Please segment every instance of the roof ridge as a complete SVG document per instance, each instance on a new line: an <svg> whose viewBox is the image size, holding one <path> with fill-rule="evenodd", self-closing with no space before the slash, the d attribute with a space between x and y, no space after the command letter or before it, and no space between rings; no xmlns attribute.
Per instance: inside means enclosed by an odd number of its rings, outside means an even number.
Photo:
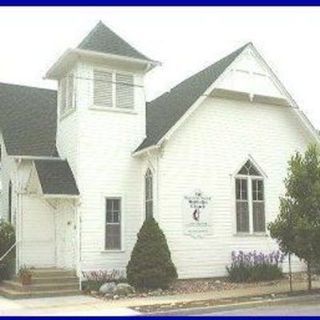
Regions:
<svg viewBox="0 0 320 320"><path fill-rule="evenodd" d="M106 27L104 23L100 20L99 20L97 24L95 26L82 40L78 45L77 48L78 48L83 45L87 43L89 38L90 38L90 37L98 28L99 27L101 26ZM109 29L111 30L110 27Z"/></svg>
<svg viewBox="0 0 320 320"><path fill-rule="evenodd" d="M147 102L150 106L151 103L159 98L169 94L179 87L181 85L192 79L197 76L213 67L219 63L226 59L226 60L231 56L237 53L236 57L237 56L248 46L254 44L251 42L249 42L225 56L207 66L203 68L199 71L195 73L192 74L180 82L178 83L168 91L166 91L157 97L152 100Z"/></svg>
<svg viewBox="0 0 320 320"><path fill-rule="evenodd" d="M76 48L90 50L100 52L105 52L100 46L102 44L100 42L98 47L97 44L93 44L93 49L91 44L96 40L94 39L95 33L106 32L106 35L110 37L112 42L117 42L123 46L123 48L128 47L123 51L127 50L126 54L118 52L119 53L109 52L113 54L117 54L120 56L127 56L139 59L145 60L152 61L151 59L143 54L129 43L129 42L125 40L109 27L100 20L96 25L85 37L79 44ZM88 46L92 48L86 48L87 46ZM128 53L129 51L131 51L129 55ZM100 41L101 42L101 38Z"/></svg>
<svg viewBox="0 0 320 320"><path fill-rule="evenodd" d="M137 149L134 151L139 151L158 143L166 134L179 120L187 111L211 86L225 71L243 51L250 43L248 43L225 56L219 60L187 78L183 81L179 83L168 92L164 93L148 103L146 108L147 118L146 126L147 136Z"/></svg>
<svg viewBox="0 0 320 320"><path fill-rule="evenodd" d="M26 85L11 83L0 82L0 86L5 86L18 87L30 89L35 89L49 91L56 92L57 94L57 90L54 89L44 88L34 86Z"/></svg>

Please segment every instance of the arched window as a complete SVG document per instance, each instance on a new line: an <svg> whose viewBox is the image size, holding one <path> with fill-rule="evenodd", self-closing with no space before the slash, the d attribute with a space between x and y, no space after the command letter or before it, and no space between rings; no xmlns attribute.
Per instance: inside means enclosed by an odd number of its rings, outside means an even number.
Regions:
<svg viewBox="0 0 320 320"><path fill-rule="evenodd" d="M239 171L235 179L236 205L236 216L237 232L242 233L248 233L265 232L265 215L264 182L263 177L254 164L249 159Z"/></svg>
<svg viewBox="0 0 320 320"><path fill-rule="evenodd" d="M145 209L146 219L149 218L153 217L153 175L151 170L149 168L146 172L145 177Z"/></svg>

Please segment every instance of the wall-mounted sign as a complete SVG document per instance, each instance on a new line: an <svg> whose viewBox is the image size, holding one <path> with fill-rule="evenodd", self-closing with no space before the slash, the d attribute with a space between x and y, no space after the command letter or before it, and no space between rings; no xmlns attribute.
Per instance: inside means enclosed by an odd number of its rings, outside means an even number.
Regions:
<svg viewBox="0 0 320 320"><path fill-rule="evenodd" d="M206 235L210 233L211 229L211 214L212 216L211 207L212 197L205 194L200 190L195 190L192 194L184 196L183 201L183 215L184 233L191 236L195 238L201 238Z"/></svg>

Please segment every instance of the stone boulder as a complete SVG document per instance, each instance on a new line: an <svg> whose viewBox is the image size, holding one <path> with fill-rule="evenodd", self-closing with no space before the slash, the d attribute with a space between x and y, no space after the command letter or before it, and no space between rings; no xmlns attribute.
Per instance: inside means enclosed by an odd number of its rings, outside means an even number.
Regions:
<svg viewBox="0 0 320 320"><path fill-rule="evenodd" d="M99 288L99 293L102 294L113 294L115 291L117 286L115 282L108 282L104 284Z"/></svg>
<svg viewBox="0 0 320 320"><path fill-rule="evenodd" d="M130 285L126 283L119 283L118 285L117 283L114 293L117 295L125 296L131 294L135 292L134 288Z"/></svg>

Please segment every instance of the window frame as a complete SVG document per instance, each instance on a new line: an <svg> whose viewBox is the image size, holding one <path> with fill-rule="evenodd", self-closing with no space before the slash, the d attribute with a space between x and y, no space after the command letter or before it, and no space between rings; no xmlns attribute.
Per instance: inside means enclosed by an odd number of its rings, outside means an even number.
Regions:
<svg viewBox="0 0 320 320"><path fill-rule="evenodd" d="M103 110L108 111L114 111L126 113L136 113L135 109L135 74L131 72L121 71L107 68L95 67L94 67L92 71L92 105L91 109ZM95 84L94 75L95 71L100 72L111 73L112 83L112 100L111 107L100 105L95 104L95 97L94 93L95 89ZM122 108L117 106L117 83L116 79L117 75L130 76L132 77L132 83L133 88L132 99L132 108Z"/></svg>
<svg viewBox="0 0 320 320"><path fill-rule="evenodd" d="M153 171L149 168L147 168L147 169L144 176L144 202L145 216L145 220L148 218L147 213L147 202L151 202L152 206L151 205L152 210L152 214L150 217L154 218L154 176ZM151 176L151 199L147 199L147 178L150 178Z"/></svg>
<svg viewBox="0 0 320 320"><path fill-rule="evenodd" d="M60 80L59 87L59 113L60 119L64 118L65 117L71 113L76 109L76 76L74 72L71 72L68 74ZM72 94L70 94L70 81L72 84ZM62 108L62 104L64 101L64 108ZM62 95L62 91L64 91L64 96ZM64 90L63 89L63 85L65 86ZM71 104L70 101L70 96L71 98Z"/></svg>
<svg viewBox="0 0 320 320"><path fill-rule="evenodd" d="M267 234L266 219L266 196L265 198L266 190L266 181L265 176L258 166L250 159L249 159L258 171L260 174L259 176L255 175L234 174L233 184L234 214L234 222L235 220L234 229L236 235L255 235L260 236L258 235L264 236ZM236 179L247 179L247 191L249 219L249 232L244 232L238 231L237 224L237 204L236 183ZM254 231L253 229L254 225L253 220L253 201L261 202L265 203L264 204L265 231ZM263 182L263 200L253 200L253 180L259 180ZM244 165L248 160L246 160L243 164L237 171L238 173Z"/></svg>
<svg viewBox="0 0 320 320"><path fill-rule="evenodd" d="M103 241L102 252L116 253L117 252L124 252L124 223L123 202L123 197L118 195L113 195L115 196L103 196L104 224L103 226L104 230L103 234L104 236ZM106 239L107 233L106 229L107 223L107 200L119 200L120 202L119 206L120 212L120 248L116 248L112 249L106 248ZM115 224L113 223L108 223L111 224Z"/></svg>

